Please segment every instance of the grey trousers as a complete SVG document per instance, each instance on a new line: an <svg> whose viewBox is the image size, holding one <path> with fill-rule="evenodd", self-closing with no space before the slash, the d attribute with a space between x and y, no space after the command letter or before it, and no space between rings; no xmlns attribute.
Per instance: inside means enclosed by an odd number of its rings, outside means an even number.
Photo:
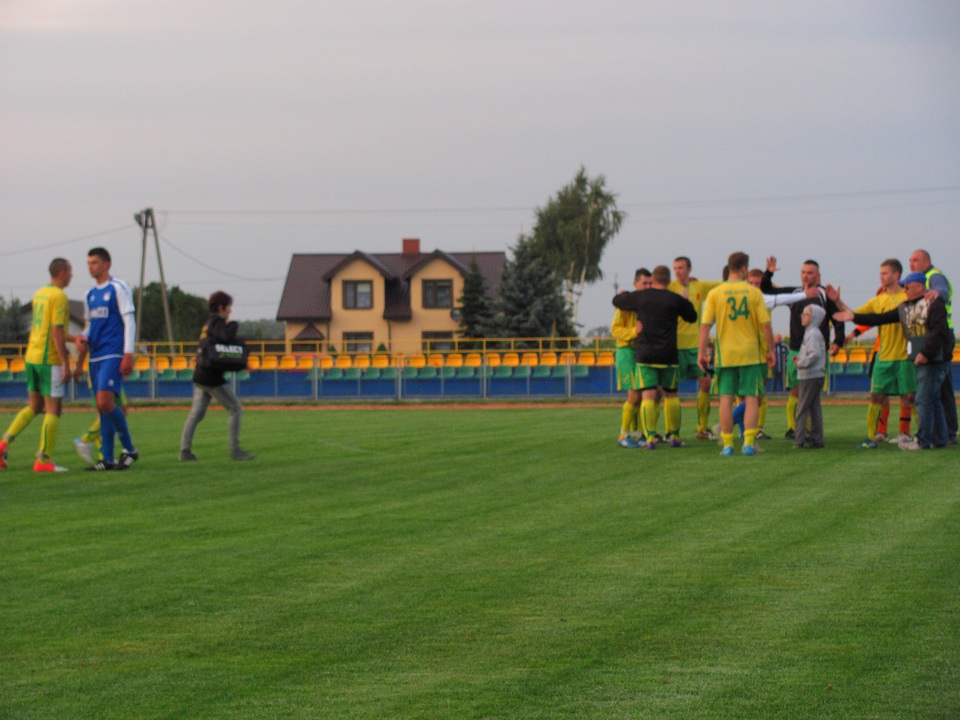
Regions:
<svg viewBox="0 0 960 720"><path fill-rule="evenodd" d="M239 398L228 383L214 387L207 386L194 383L193 404L183 429L180 447L181 451L191 451L195 429L203 418L212 399L216 399L229 413L229 436L231 452L239 450L239 439L242 416L242 407Z"/></svg>
<svg viewBox="0 0 960 720"><path fill-rule="evenodd" d="M800 380L799 385L798 403L796 413L795 445L801 446L806 442L821 448L824 444L823 424L821 402L821 392L824 381L823 377ZM808 416L810 421L810 428L807 432L807 422Z"/></svg>

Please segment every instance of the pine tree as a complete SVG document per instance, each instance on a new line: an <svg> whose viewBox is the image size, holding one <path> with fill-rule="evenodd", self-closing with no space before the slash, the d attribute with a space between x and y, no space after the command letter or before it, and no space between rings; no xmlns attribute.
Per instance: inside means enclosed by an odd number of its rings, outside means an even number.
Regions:
<svg viewBox="0 0 960 720"><path fill-rule="evenodd" d="M468 274L464 276L463 294L457 300L461 314L459 322L461 328L460 334L463 338L472 339L486 338L493 329L494 311L492 302L489 296L484 278L475 260L471 264Z"/></svg>
<svg viewBox="0 0 960 720"><path fill-rule="evenodd" d="M498 303L497 334L503 337L573 337L576 333L569 310L564 300L561 281L534 250L529 237L521 236L514 250L514 257L505 266Z"/></svg>

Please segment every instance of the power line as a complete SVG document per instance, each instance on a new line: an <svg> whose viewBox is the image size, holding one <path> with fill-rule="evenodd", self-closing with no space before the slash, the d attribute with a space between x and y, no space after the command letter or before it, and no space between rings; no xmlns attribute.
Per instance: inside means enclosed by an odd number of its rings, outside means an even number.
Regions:
<svg viewBox="0 0 960 720"><path fill-rule="evenodd" d="M33 245L27 248L0 253L0 257L10 257L67 245L90 240L124 231L129 231L131 226L128 224L122 226L81 236L67 240L41 245Z"/></svg>
<svg viewBox="0 0 960 720"><path fill-rule="evenodd" d="M160 236L161 242L196 264L212 272L228 277L239 280L255 282L273 282L285 280L285 277L272 277L268 278L243 276L227 272L208 264L197 258L187 253L172 243L164 236Z"/></svg>

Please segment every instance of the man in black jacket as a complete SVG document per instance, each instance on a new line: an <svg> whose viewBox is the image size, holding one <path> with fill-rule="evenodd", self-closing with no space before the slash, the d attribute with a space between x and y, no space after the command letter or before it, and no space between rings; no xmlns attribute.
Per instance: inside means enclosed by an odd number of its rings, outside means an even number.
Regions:
<svg viewBox="0 0 960 720"><path fill-rule="evenodd" d="M803 311L806 306L816 304L826 309L825 317L820 326L831 357L843 346L845 337L844 323L832 318L841 310L826 296L825 288L821 284L819 265L815 260L807 259L801 267L801 286L793 287L775 287L772 282L773 274L778 270L776 258L771 256L767 259L766 270L761 281L760 290L766 295L791 293L809 288L819 288L818 296L790 305L790 314L789 352L787 361L786 386L791 392L786 406L788 429L784 438L793 440L795 436L795 418L799 389L796 367L792 359L798 353L803 339L804 329L802 322ZM830 325L832 321L834 328L835 343L830 343Z"/></svg>
<svg viewBox="0 0 960 720"><path fill-rule="evenodd" d="M837 314L837 319L870 326L900 322L907 340L908 357L917 366L917 382L916 405L918 420L918 431L915 439L900 441L899 446L903 451L946 447L948 439L946 419L940 399L940 388L952 358L953 336L948 324L945 303L941 297L925 297L927 278L923 272L912 272L900 280L909 299L896 308L885 313L871 314L854 314L848 310Z"/></svg>
<svg viewBox="0 0 960 720"><path fill-rule="evenodd" d="M670 269L661 265L652 270L653 285L650 289L619 294L613 298L613 305L619 309L635 312L641 329L635 342L638 375L642 392L641 411L645 428L656 428L656 406L657 386L663 388L666 437L671 447L682 447L686 444L680 439L681 410L678 396L679 374L679 356L677 346L678 317L688 322L695 322L698 316L697 310L689 300L667 289L670 281ZM649 433L643 446L655 450L655 441Z"/></svg>

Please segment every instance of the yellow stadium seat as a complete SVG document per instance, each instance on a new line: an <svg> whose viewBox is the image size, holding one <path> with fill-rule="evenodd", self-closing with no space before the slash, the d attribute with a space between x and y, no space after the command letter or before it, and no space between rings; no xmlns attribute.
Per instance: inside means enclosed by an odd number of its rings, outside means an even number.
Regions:
<svg viewBox="0 0 960 720"><path fill-rule="evenodd" d="M464 366L476 368L481 366L483 361L481 353L468 353L464 359Z"/></svg>
<svg viewBox="0 0 960 720"><path fill-rule="evenodd" d="M9 370L12 372L24 372L26 365L25 361L23 357L15 357L10 360L8 364Z"/></svg>
<svg viewBox="0 0 960 720"><path fill-rule="evenodd" d="M524 352L521 359L521 364L525 366L532 367L536 367L539 363L539 355L535 352Z"/></svg>
<svg viewBox="0 0 960 720"><path fill-rule="evenodd" d="M610 366L615 365L615 357L613 352L606 351L602 351L598 353L596 364L598 366Z"/></svg>
<svg viewBox="0 0 960 720"><path fill-rule="evenodd" d="M486 354L485 358L486 365L489 367L497 367L501 366L502 362L500 354L491 352Z"/></svg>
<svg viewBox="0 0 960 720"><path fill-rule="evenodd" d="M0 372L4 372L8 370L8 362L6 358L0 357Z"/></svg>
<svg viewBox="0 0 960 720"><path fill-rule="evenodd" d="M869 360L866 349L862 348L853 348L848 350L848 362L854 362L867 363Z"/></svg>
<svg viewBox="0 0 960 720"><path fill-rule="evenodd" d="M514 352L506 352L503 356L501 365L511 367L516 367L520 365L520 358L518 353Z"/></svg>
<svg viewBox="0 0 960 720"><path fill-rule="evenodd" d="M150 369L151 360L149 356L136 356L134 363L134 370L142 372Z"/></svg>
<svg viewBox="0 0 960 720"><path fill-rule="evenodd" d="M417 354L410 357L406 364L410 367L421 368L426 367L427 364L425 356L421 354Z"/></svg>
<svg viewBox="0 0 960 720"><path fill-rule="evenodd" d="M349 369L352 365L352 360L351 356L347 355L340 355L336 357L335 366L336 368L345 369Z"/></svg>
<svg viewBox="0 0 960 720"><path fill-rule="evenodd" d="M183 356L177 356L173 358L170 366L172 370L179 371L188 369L188 365L187 358Z"/></svg>
<svg viewBox="0 0 960 720"><path fill-rule="evenodd" d="M390 359L388 355L382 354L378 354L373 357L372 362L372 367L382 369L389 367L390 363Z"/></svg>
<svg viewBox="0 0 960 720"><path fill-rule="evenodd" d="M264 355L261 361L261 365L260 369L265 370L273 370L278 369L279 364L278 357L271 355Z"/></svg>
<svg viewBox="0 0 960 720"><path fill-rule="evenodd" d="M248 368L251 370L260 370L262 362L261 360L261 356L257 355L250 355L248 358Z"/></svg>
<svg viewBox="0 0 960 720"><path fill-rule="evenodd" d="M316 357L311 355L298 356L296 366L298 370L308 370L313 369L316 365Z"/></svg>
<svg viewBox="0 0 960 720"><path fill-rule="evenodd" d="M279 369L286 370L296 369L297 365L297 358L293 356L285 355L280 358L278 365Z"/></svg>
<svg viewBox="0 0 960 720"><path fill-rule="evenodd" d="M953 362L956 363L960 363L960 347L955 347L953 351Z"/></svg>
<svg viewBox="0 0 960 720"><path fill-rule="evenodd" d="M576 357L575 353L567 351L560 354L558 361L558 365L569 365L576 364Z"/></svg>
<svg viewBox="0 0 960 720"><path fill-rule="evenodd" d="M427 362L428 366L436 368L440 368L444 366L444 358L442 354L434 353L429 355Z"/></svg>
<svg viewBox="0 0 960 720"><path fill-rule="evenodd" d="M171 364L169 358L165 356L158 356L155 360L155 368L158 372L162 372L170 368Z"/></svg>
<svg viewBox="0 0 960 720"><path fill-rule="evenodd" d="M547 351L541 353L539 360L539 364L542 366L556 366L558 363L558 358L556 353L552 351Z"/></svg>
<svg viewBox="0 0 960 720"><path fill-rule="evenodd" d="M588 366L592 366L596 364L596 358L593 352L585 351L579 353L576 364L581 365Z"/></svg>
<svg viewBox="0 0 960 720"><path fill-rule="evenodd" d="M445 362L445 366L450 367L457 368L462 367L464 363L464 359L462 354L458 353L450 353L446 358Z"/></svg>
<svg viewBox="0 0 960 720"><path fill-rule="evenodd" d="M353 357L353 367L363 370L368 369L371 365L371 361L369 356L365 354L360 354Z"/></svg>
<svg viewBox="0 0 960 720"><path fill-rule="evenodd" d="M334 360L332 356L326 355L321 355L318 360L318 366L324 370L328 370L334 367Z"/></svg>

